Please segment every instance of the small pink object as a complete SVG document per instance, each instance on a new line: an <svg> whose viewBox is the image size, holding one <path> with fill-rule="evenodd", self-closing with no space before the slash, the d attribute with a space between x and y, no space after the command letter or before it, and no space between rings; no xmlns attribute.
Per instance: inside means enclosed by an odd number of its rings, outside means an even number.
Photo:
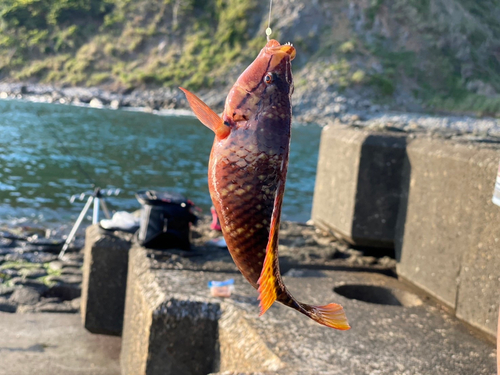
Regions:
<svg viewBox="0 0 500 375"><path fill-rule="evenodd" d="M220 281L209 281L208 286L213 297L222 297L229 298L234 290L234 279L228 279L230 280Z"/></svg>
<svg viewBox="0 0 500 375"><path fill-rule="evenodd" d="M212 206L210 210L211 210L212 218L212 222L210 226L210 227L212 230L221 231L221 228L217 213L216 212L214 207Z"/></svg>

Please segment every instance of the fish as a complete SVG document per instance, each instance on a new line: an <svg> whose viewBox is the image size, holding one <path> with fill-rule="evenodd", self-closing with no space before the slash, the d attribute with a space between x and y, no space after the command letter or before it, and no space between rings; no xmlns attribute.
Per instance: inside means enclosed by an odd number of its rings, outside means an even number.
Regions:
<svg viewBox="0 0 500 375"><path fill-rule="evenodd" d="M297 301L286 288L279 271L278 241L281 211L288 165L291 134L293 80L290 62L296 57L296 49L289 43L283 45L271 38L252 63L244 70L228 93L221 117L194 94L181 87L191 108L201 123L213 131L215 135L208 166L208 182L210 195L221 225L222 232L232 259L242 274L259 293L261 316L276 301L296 310L322 325L341 330L350 329L342 306L333 303L323 306L312 306Z"/></svg>

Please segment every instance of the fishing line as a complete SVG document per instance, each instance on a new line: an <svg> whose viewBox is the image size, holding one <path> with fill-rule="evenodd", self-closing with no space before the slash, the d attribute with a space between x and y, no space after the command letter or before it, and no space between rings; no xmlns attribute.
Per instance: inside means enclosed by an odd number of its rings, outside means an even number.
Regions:
<svg viewBox="0 0 500 375"><path fill-rule="evenodd" d="M270 27L271 18L272 6L272 0L270 0L269 14L268 21L268 26L265 32L267 37L267 38L268 43L270 39L270 35L272 34L272 29Z"/></svg>

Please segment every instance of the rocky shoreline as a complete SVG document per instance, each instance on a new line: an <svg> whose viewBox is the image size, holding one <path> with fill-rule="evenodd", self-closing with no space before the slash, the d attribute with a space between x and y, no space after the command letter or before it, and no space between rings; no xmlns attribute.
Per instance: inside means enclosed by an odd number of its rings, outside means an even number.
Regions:
<svg viewBox="0 0 500 375"><path fill-rule="evenodd" d="M31 229L24 232L24 238L18 232L15 239L3 230L0 245L0 312L19 313L78 313L80 308L84 240L83 231L61 261L57 258L62 244L53 242L53 246L48 245L38 246L29 245L29 236L37 235L35 230ZM300 264L301 268L348 269L382 273L388 275L395 275L395 261L389 251L377 251L365 249L356 249L335 239L331 234L321 231L308 224L292 222L284 222L281 227L280 250L280 262L285 272L289 264ZM192 252L171 250L167 251L155 251L159 266L179 270L188 264L193 265L193 255L201 252L220 256L220 251L228 253L226 249L217 247L212 240L222 235L210 229L211 218L207 216L201 218L191 232ZM230 272L237 272L236 268L232 262L224 263L231 266ZM28 239L28 244L21 245L21 238ZM203 270L203 264L198 265Z"/></svg>
<svg viewBox="0 0 500 375"><path fill-rule="evenodd" d="M374 104L368 99L351 92L343 94L336 91L322 90L298 89L293 98L294 121L305 124L313 123L323 126L335 123L358 126L387 127L397 131L431 131L463 133L470 133L475 135L500 137L500 118L480 118L462 115L438 115L415 112L399 112L387 105ZM58 87L50 85L26 83L0 83L0 99L17 99L35 102L82 106L97 108L132 110L164 115L192 116L192 114L182 92L177 89L166 88L111 91L96 87L89 88L79 87ZM216 111L222 111L227 92L227 90L202 90L196 93ZM406 108L405 103L400 103L396 100L395 108ZM413 109L421 109L414 106Z"/></svg>
<svg viewBox="0 0 500 375"><path fill-rule="evenodd" d="M74 313L79 311L79 298L81 294L83 255L80 251L83 245L83 238L79 230L80 236L72 245L63 260L58 259L58 254L62 247L64 239L62 232L31 227L20 227L16 228L3 228L0 232L0 311L26 313L39 312Z"/></svg>
<svg viewBox="0 0 500 375"><path fill-rule="evenodd" d="M42 254L31 262L7 261L0 262L0 274L5 281L0 285L0 311L14 313L33 313L40 312L63 313L75 313L79 311L81 290L83 255L78 252L68 256L64 261L57 260L57 255Z"/></svg>

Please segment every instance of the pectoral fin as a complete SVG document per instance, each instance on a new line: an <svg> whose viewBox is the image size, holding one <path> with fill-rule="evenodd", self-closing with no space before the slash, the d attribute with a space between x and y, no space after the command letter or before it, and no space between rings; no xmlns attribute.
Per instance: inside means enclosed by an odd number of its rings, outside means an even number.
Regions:
<svg viewBox="0 0 500 375"><path fill-rule="evenodd" d="M266 254L261 274L258 281L260 306L261 310L260 315L264 314L277 298L278 287L277 280L279 277L279 267L277 247L278 245L278 235L280 222L281 210L284 192L284 183L280 182L276 194L272 216L268 243L266 250Z"/></svg>
<svg viewBox="0 0 500 375"><path fill-rule="evenodd" d="M224 124L222 118L214 112L211 108L195 95L189 91L181 87L179 87L185 94L191 108L199 120L216 134L218 138L226 138L230 131L230 127Z"/></svg>

